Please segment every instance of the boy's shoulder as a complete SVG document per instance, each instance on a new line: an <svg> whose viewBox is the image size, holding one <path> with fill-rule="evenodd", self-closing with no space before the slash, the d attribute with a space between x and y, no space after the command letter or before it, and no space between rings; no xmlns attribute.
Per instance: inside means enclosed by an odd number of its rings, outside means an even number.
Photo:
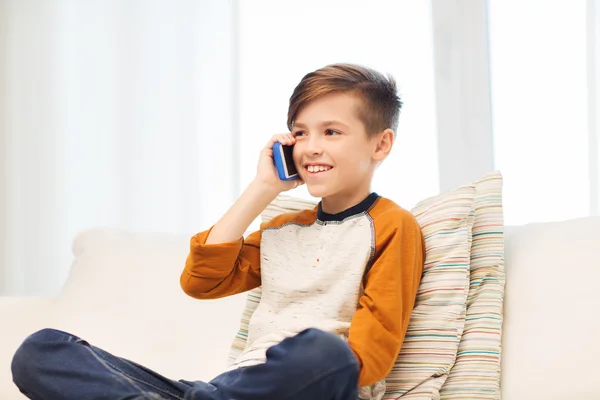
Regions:
<svg viewBox="0 0 600 400"><path fill-rule="evenodd" d="M265 222L261 223L261 230L278 228L288 224L307 225L314 223L317 217L318 206L313 207L315 208L296 211L291 211L285 212L275 216L269 220Z"/></svg>
<svg viewBox="0 0 600 400"><path fill-rule="evenodd" d="M419 228L419 224L414 214L396 203L392 200L384 197L380 197L373 207L369 210L369 214L376 224L389 229L396 229L401 226L404 227L414 227L415 229Z"/></svg>

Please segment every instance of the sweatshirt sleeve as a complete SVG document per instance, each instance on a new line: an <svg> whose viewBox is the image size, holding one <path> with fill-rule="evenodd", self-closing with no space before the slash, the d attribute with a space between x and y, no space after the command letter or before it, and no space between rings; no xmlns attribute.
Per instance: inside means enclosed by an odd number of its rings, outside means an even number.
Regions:
<svg viewBox="0 0 600 400"><path fill-rule="evenodd" d="M365 278L364 291L359 300L358 308L351 322L348 342L362 366L359 376L359 386L368 386L386 377L392 369L401 348L414 304L423 269L424 255L424 243L420 227L412 214L403 209L375 219L375 257Z"/></svg>
<svg viewBox="0 0 600 400"><path fill-rule="evenodd" d="M210 232L210 228L193 236L190 242L190 251L183 271L180 278L180 283L184 292L192 297L199 299L215 299L243 292L260 286L260 252L261 230L257 231L237 241L217 244L206 244L206 240Z"/></svg>

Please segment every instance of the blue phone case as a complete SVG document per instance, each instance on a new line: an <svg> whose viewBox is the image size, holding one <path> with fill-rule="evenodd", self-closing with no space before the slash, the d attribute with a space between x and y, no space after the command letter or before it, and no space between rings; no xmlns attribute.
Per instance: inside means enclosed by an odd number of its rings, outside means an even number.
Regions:
<svg viewBox="0 0 600 400"><path fill-rule="evenodd" d="M279 178L282 180L293 180L298 178L299 176L294 164L293 165L292 152L293 146L287 146L283 145L279 142L276 142L273 146L273 157Z"/></svg>

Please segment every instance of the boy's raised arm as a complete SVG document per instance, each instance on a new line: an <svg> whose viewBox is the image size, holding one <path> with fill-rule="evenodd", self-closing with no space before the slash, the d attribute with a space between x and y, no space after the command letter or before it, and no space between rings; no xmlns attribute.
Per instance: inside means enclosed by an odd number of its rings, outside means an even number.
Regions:
<svg viewBox="0 0 600 400"><path fill-rule="evenodd" d="M233 205L211 229L206 239L205 244L219 244L237 241L241 238L252 222L256 219L269 203L273 201L279 193L271 187L255 179L246 189Z"/></svg>
<svg viewBox="0 0 600 400"><path fill-rule="evenodd" d="M290 134L274 135L263 149L259 158L256 177L234 204L212 228L194 235L190 243L190 252L180 279L181 288L190 296L201 299L217 298L249 290L260 285L260 231L254 232L244 240L243 235L253 221L279 193L298 186L302 181L281 181L278 177L273 162L273 144L278 141L287 144L293 144L295 140Z"/></svg>

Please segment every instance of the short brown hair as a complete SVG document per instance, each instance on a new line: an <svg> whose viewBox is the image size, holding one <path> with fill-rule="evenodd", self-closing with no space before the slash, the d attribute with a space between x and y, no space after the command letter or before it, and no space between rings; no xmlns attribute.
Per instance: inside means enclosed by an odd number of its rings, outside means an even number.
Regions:
<svg viewBox="0 0 600 400"><path fill-rule="evenodd" d="M362 101L363 106L357 110L359 119L364 123L368 135L374 135L390 127L396 133L399 115L402 104L401 100L397 93L396 82L390 75L386 76L372 69L359 65L343 63L345 64L332 64L305 75L295 89L289 101L288 117L287 121L288 129L292 130L294 121L301 109L311 101L327 94L345 92L357 95Z"/></svg>

